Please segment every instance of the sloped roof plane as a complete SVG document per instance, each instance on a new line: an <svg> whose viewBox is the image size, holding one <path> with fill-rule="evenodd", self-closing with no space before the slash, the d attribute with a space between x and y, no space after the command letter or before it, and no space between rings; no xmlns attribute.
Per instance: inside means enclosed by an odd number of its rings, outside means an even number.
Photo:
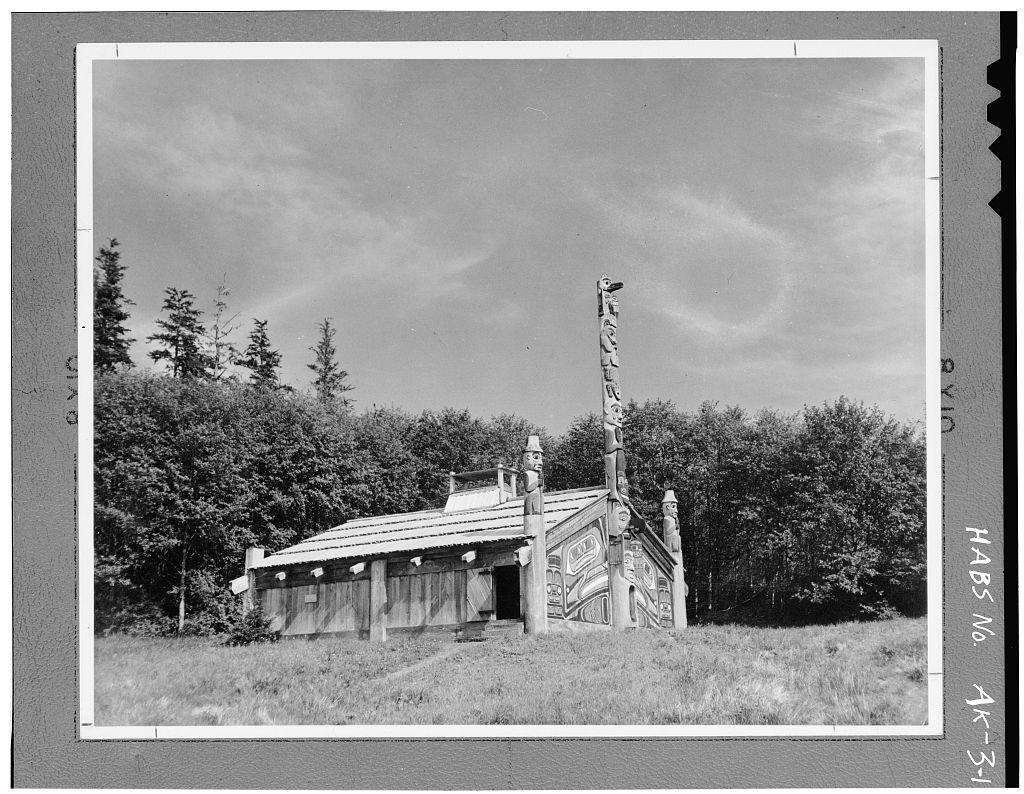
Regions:
<svg viewBox="0 0 1024 794"><path fill-rule="evenodd" d="M370 557L449 547L469 546L498 541L525 539L523 516L523 497L510 499L501 504L446 513L443 508L409 513L356 519L309 538L264 558L257 568L277 567L295 564ZM607 497L608 491L603 488L585 488L544 493L544 532L549 532L594 503Z"/></svg>

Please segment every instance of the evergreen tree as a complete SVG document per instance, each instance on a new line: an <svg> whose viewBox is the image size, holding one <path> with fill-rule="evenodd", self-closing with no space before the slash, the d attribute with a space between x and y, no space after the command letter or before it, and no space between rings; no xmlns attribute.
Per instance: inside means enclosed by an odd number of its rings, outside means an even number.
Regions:
<svg viewBox="0 0 1024 794"><path fill-rule="evenodd" d="M127 329L124 324L130 315L125 307L135 304L124 296L121 286L125 268L120 262L121 253L116 250L120 242L113 237L108 243L108 247L99 249L98 266L94 272L94 369L99 374L115 372L120 365L127 369L133 366L128 350L133 339L127 336Z"/></svg>
<svg viewBox="0 0 1024 794"><path fill-rule="evenodd" d="M315 354L315 362L306 366L316 374L313 384L318 400L326 406L338 406L346 409L351 406L353 400L343 395L354 388L345 381L349 373L340 369L334 359L336 350L333 340L337 329L331 326L331 318L326 318L317 327L321 334L316 346L308 349Z"/></svg>
<svg viewBox="0 0 1024 794"><path fill-rule="evenodd" d="M149 352L149 356L155 361L167 361L173 378L193 378L204 377L209 374L210 358L204 351L202 341L206 331L200 320L202 312L194 307L195 296L186 290L167 288L163 306L168 318L158 320L157 325L163 330L148 337L146 341L154 341L161 345L161 349Z"/></svg>
<svg viewBox="0 0 1024 794"><path fill-rule="evenodd" d="M279 372L281 357L280 351L271 349L267 330L267 321L254 319L255 326L248 336L250 341L238 363L242 366L250 370L250 381L253 385L263 388L275 389L280 387Z"/></svg>
<svg viewBox="0 0 1024 794"><path fill-rule="evenodd" d="M222 381L227 375L229 366L237 362L239 357L239 352L229 337L237 328L234 322L238 316L238 312L226 318L227 304L226 299L230 294L223 279L217 287L216 297L214 301L215 310L209 331L206 336L209 351L211 379L215 381Z"/></svg>

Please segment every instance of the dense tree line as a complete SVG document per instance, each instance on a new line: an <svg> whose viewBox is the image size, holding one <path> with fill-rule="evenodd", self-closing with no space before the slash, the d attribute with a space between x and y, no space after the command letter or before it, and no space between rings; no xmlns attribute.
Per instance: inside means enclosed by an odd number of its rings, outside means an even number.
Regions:
<svg viewBox="0 0 1024 794"><path fill-rule="evenodd" d="M96 593L98 626L107 628L222 629L230 622L234 603L226 582L239 575L246 546L278 549L355 517L417 510L444 504L448 471L517 464L526 436L539 433L549 461L545 487L552 490L603 483L601 427L597 415L580 417L558 439L521 417L505 415L484 420L451 408L414 414L395 408L376 408L357 413L336 410L312 396L237 382L223 383L150 374L118 373L98 377L95 398ZM634 502L655 527L664 490L672 487L678 496L691 615L696 620L786 622L922 613L924 607L925 513L924 447L918 432L871 408L844 399L791 416L765 410L753 416L707 404L691 415L663 401L627 405L624 423Z"/></svg>
<svg viewBox="0 0 1024 794"><path fill-rule="evenodd" d="M518 415L482 419L452 408L415 414L392 407L353 412L346 372L338 366L330 317L319 323L309 394L280 383L280 353L272 348L265 321L257 320L241 353L229 339L238 315L227 316L227 288L219 286L209 328L189 291L168 288L149 358L167 368L163 373L133 371L126 326L129 302L120 287L124 272L116 239L100 250L95 277L94 357L96 372L94 423L96 620L98 630L211 632L229 628L238 608L227 583L241 573L245 547L281 548L352 518L416 510L444 504L448 472L516 464L527 435L540 434L547 460L545 486L548 490L603 485L603 442L599 415L581 415L557 438ZM781 623L923 613L925 602L925 445L919 430L862 404L843 398L793 414L704 404L691 414L664 400L627 405L623 424L632 500L655 528L665 488L677 493L691 620ZM249 371L244 380L231 367Z"/></svg>

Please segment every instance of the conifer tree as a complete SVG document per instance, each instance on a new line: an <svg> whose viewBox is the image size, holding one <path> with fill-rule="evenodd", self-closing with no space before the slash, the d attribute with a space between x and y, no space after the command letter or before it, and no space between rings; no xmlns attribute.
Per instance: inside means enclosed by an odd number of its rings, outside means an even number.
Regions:
<svg viewBox="0 0 1024 794"><path fill-rule="evenodd" d="M336 349L333 340L337 329L331 326L331 318L326 318L317 326L321 336L316 345L308 349L315 354L315 362L306 366L317 375L312 383L316 391L317 399L326 406L350 407L353 400L343 395L354 387L346 382L347 371L340 369L335 361Z"/></svg>
<svg viewBox="0 0 1024 794"><path fill-rule="evenodd" d="M281 355L279 351L271 349L267 330L267 321L254 319L255 326L248 336L250 341L238 363L242 366L250 370L250 381L253 385L264 388L276 389L280 387L279 374Z"/></svg>
<svg viewBox="0 0 1024 794"><path fill-rule="evenodd" d="M120 262L120 252L116 250L119 244L117 238L111 238L106 248L101 247L96 258L98 265L94 271L94 368L97 373L113 373L120 367L129 368L133 366L128 350L134 339L127 336L127 329L124 324L130 315L125 307L135 304L124 296L121 286L125 268Z"/></svg>
<svg viewBox="0 0 1024 794"><path fill-rule="evenodd" d="M148 353L155 362L166 361L170 368L172 376L178 378L199 378L209 375L210 359L203 349L203 340L205 329L200 320L203 313L194 306L195 296L186 290L169 288L165 291L166 297L162 308L168 317L156 321L161 331L146 338L157 343L162 348Z"/></svg>
<svg viewBox="0 0 1024 794"><path fill-rule="evenodd" d="M230 294L223 279L217 287L216 297L214 301L215 311L212 317L210 328L206 336L209 350L211 379L215 381L222 381L227 375L229 366L237 362L239 358L239 352L229 337L237 328L234 322L238 316L238 312L226 318L227 310L227 303L226 299Z"/></svg>

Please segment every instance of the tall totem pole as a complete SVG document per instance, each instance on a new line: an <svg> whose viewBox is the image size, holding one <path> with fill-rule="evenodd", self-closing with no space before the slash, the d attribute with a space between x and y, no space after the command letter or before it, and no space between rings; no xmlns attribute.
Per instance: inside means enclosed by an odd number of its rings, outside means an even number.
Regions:
<svg viewBox="0 0 1024 794"><path fill-rule="evenodd" d="M522 459L522 468L524 479L524 526L531 552L531 559L524 568L525 602L525 631L531 634L547 632L547 611L546 578L547 554L543 510L543 496L541 479L543 471L543 453L537 435L530 435Z"/></svg>
<svg viewBox="0 0 1024 794"><path fill-rule="evenodd" d="M684 577L685 573L683 565L681 546L681 539L678 523L678 513L677 500L673 490L667 490L662 501L662 520L663 540L671 555L675 564L674 576L671 587L672 614L674 628L678 629L687 628L687 619L685 599L687 588Z"/></svg>
<svg viewBox="0 0 1024 794"><path fill-rule="evenodd" d="M617 336L619 305L615 292L624 285L620 282L612 282L606 274L597 281L602 383L603 425L606 487L609 491L607 507L607 518L609 537L609 582L612 612L611 619L613 629L624 629L634 626L629 603L629 590L624 551L629 541L630 509L625 454L622 438L622 415Z"/></svg>

